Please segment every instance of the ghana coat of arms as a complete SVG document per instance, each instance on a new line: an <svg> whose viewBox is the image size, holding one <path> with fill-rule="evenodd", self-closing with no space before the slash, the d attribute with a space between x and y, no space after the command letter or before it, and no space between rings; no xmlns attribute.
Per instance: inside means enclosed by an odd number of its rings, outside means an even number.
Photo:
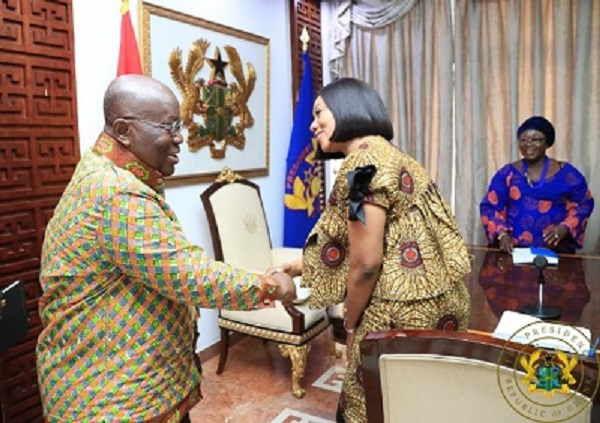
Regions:
<svg viewBox="0 0 600 423"><path fill-rule="evenodd" d="M577 366L578 361L576 357L569 358L564 352L557 350L556 355L558 362L555 361L551 354L547 354L542 358L542 350L535 350L528 359L522 355L519 361L522 367L527 373L523 378L523 382L529 384L528 391L531 392L541 391L543 396L550 397L554 396L555 392L570 393L569 385L575 384L576 380L572 374L573 369Z"/></svg>
<svg viewBox="0 0 600 423"><path fill-rule="evenodd" d="M223 47L227 55L228 61L223 60L220 49L216 46L213 58L205 57L210 43L203 39L197 39L188 51L187 63L183 64L181 48L176 48L170 53L169 66L172 79L182 95L181 110L182 121L188 131L187 143L190 151L194 152L206 147L210 148L210 158L221 159L225 157L227 146L230 145L243 151L246 141L244 131L254 125L254 120L247 103L255 87L256 73L254 66L248 62L245 73L239 53L234 47L227 45ZM206 63L210 66L211 70L209 79L197 78L198 74ZM236 82L227 82L225 68L232 74ZM198 115L198 120L193 119Z"/></svg>

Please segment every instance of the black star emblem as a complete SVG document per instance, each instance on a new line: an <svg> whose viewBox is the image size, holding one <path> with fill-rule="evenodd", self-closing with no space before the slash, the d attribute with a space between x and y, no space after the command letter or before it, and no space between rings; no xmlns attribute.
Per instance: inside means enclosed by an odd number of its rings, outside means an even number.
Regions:
<svg viewBox="0 0 600 423"><path fill-rule="evenodd" d="M208 62L212 69L210 77L210 80L219 80L225 82L225 67L228 66L228 62L222 61L220 50L217 46L215 56L214 58L208 58Z"/></svg>

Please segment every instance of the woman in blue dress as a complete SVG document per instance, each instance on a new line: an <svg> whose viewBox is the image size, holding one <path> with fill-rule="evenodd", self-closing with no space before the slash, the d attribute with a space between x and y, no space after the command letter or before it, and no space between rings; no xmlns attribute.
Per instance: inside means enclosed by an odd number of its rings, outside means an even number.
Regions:
<svg viewBox="0 0 600 423"><path fill-rule="evenodd" d="M481 218L489 244L496 246L506 252L511 252L513 247L546 247L560 253L574 253L576 249L582 248L586 225L594 207L594 200L584 177L572 164L549 158L545 151L555 143L555 131L553 125L542 116L533 116L523 122L518 129L517 136L522 159L504 166L493 177L486 194L480 204Z"/></svg>

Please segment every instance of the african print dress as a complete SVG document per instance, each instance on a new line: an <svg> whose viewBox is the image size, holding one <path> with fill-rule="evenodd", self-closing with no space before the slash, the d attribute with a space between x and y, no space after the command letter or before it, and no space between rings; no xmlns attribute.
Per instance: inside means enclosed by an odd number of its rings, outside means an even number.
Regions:
<svg viewBox="0 0 600 423"><path fill-rule="evenodd" d="M594 200L583 175L570 163L562 163L562 166L556 174L531 185L524 174L512 164L506 165L497 172L492 179L487 192L480 204L481 219L489 244L495 244L498 236L502 231L507 231L512 239L513 246L524 247L532 246L551 248L544 242L543 233L557 225L563 225L568 231L569 235L564 237L554 249L558 252L571 253L582 247L586 225L594 207Z"/></svg>
<svg viewBox="0 0 600 423"><path fill-rule="evenodd" d="M382 137L367 137L358 150L346 156L337 177L327 207L310 234L304 247L303 266L303 283L312 288L310 302L312 307L318 308L344 301L349 268L348 221L349 215L355 212L357 200L377 205L385 209L387 215L384 239L384 254L382 270L371 297L355 333L355 339L344 382L340 406L347 422L366 422L364 394L359 375L360 358L359 343L368 332L392 329L467 329L470 310L470 298L462 279L471 269L466 247L450 210L425 171L416 161L393 146Z"/></svg>

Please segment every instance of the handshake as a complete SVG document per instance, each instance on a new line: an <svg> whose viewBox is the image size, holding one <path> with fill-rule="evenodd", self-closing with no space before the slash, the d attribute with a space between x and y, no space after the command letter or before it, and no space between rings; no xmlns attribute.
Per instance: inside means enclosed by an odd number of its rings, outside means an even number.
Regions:
<svg viewBox="0 0 600 423"><path fill-rule="evenodd" d="M294 300L297 298L296 291L296 287L292 277L281 268L273 268L268 270L265 275L265 283L262 288L263 292L263 306L269 307L274 305L273 301L276 300L280 301L284 306L292 305Z"/></svg>

